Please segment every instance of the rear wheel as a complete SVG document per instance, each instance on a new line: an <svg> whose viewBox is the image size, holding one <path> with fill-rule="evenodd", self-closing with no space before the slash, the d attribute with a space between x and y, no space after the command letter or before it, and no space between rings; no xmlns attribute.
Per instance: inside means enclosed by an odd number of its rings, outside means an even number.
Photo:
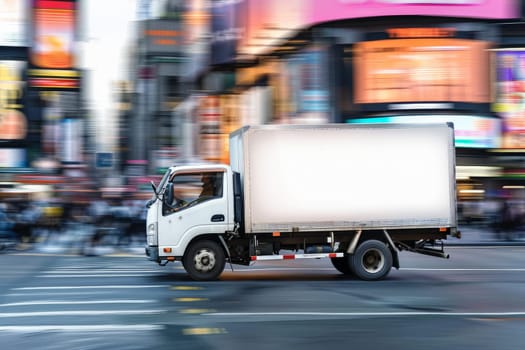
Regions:
<svg viewBox="0 0 525 350"><path fill-rule="evenodd" d="M393 260L391 251L383 242L376 240L368 240L363 242L358 246L353 255L348 258L350 268L355 275L361 279L366 280L379 280L387 276L391 269Z"/></svg>
<svg viewBox="0 0 525 350"><path fill-rule="evenodd" d="M208 240L202 240L194 243L190 246L183 258L183 265L190 277L195 280L204 281L216 280L224 270L225 262L225 256L224 251L218 243Z"/></svg>
<svg viewBox="0 0 525 350"><path fill-rule="evenodd" d="M340 272L346 275L348 275L352 274L352 269L351 271L349 263L347 257L339 257L335 258L331 258L331 261L334 267Z"/></svg>

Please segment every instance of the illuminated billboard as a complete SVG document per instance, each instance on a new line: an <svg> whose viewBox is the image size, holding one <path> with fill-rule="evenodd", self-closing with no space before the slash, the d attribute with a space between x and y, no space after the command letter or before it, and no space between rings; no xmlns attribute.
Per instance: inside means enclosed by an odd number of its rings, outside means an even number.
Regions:
<svg viewBox="0 0 525 350"><path fill-rule="evenodd" d="M355 18L385 16L401 16L416 15L495 19L499 19L520 18L520 0L325 0L321 1L313 0L309 0L310 5L308 22L311 24L344 19Z"/></svg>
<svg viewBox="0 0 525 350"><path fill-rule="evenodd" d="M295 32L321 23L348 19L387 16L435 16L486 19L520 19L521 7L521 0L284 0L243 0L247 3L246 19L239 52L250 55L256 55L269 51L287 38L292 37ZM239 0L223 0L218 3L231 3Z"/></svg>
<svg viewBox="0 0 525 350"><path fill-rule="evenodd" d="M22 111L24 106L23 103L24 99L25 83L22 78L23 72L26 66L26 62L22 61L6 60L0 62L0 139L3 145L8 141L25 140L27 132L27 121L26 117Z"/></svg>
<svg viewBox="0 0 525 350"><path fill-rule="evenodd" d="M74 50L75 22L75 1L43 0L35 0L33 12L34 30L34 37L31 57L31 61L34 66L41 68L67 69L73 67L75 63Z"/></svg>
<svg viewBox="0 0 525 350"><path fill-rule="evenodd" d="M430 114L426 115L391 116L351 119L346 123L355 124L397 123L419 124L432 123L451 122L454 124L455 146L463 148L499 148L501 144L501 120L496 118L468 115L433 115Z"/></svg>
<svg viewBox="0 0 525 350"><path fill-rule="evenodd" d="M395 103L439 102L457 102L483 104L491 103L489 53L490 43L485 41L451 38L426 38L391 39L360 42L354 45L354 61L355 103L362 104Z"/></svg>
<svg viewBox="0 0 525 350"><path fill-rule="evenodd" d="M496 68L496 95L493 109L503 120L503 135L502 148L525 148L525 48L515 48L517 49L499 50L495 52Z"/></svg>

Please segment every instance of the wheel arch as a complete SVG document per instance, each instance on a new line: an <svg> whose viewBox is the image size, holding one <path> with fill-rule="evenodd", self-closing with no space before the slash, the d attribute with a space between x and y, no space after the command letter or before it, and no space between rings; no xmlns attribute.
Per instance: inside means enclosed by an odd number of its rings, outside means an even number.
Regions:
<svg viewBox="0 0 525 350"><path fill-rule="evenodd" d="M400 265L399 258L399 251L395 245L388 232L385 228L384 230L359 230L354 238L355 242L351 242L346 252L346 253L350 254L354 253L356 248L361 244L366 241L373 240L381 241L390 249L392 256L392 266L399 270Z"/></svg>
<svg viewBox="0 0 525 350"><path fill-rule="evenodd" d="M216 234L206 233L195 236L186 244L186 246L184 250L184 256L187 252L189 247L194 244L194 243L199 241L208 240L213 241L220 245L223 249L225 254L228 254L228 251L226 250L220 235Z"/></svg>

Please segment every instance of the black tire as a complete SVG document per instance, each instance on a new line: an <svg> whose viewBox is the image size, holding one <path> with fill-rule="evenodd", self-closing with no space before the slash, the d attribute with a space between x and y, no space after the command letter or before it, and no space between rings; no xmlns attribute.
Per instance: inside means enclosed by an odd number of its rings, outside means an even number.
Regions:
<svg viewBox="0 0 525 350"><path fill-rule="evenodd" d="M363 280L371 281L380 280L387 276L391 269L393 261L391 250L383 242L376 240L368 240L361 243L356 249L353 255L350 255L348 260L350 268L357 277Z"/></svg>
<svg viewBox="0 0 525 350"><path fill-rule="evenodd" d="M349 262L348 261L348 257L339 257L335 258L331 258L332 265L340 272L346 275L351 275L352 273Z"/></svg>
<svg viewBox="0 0 525 350"><path fill-rule="evenodd" d="M200 281L210 281L218 279L224 269L225 263L225 253L221 246L216 242L209 240L202 240L193 243L188 249L183 258L183 265L186 271L193 280Z"/></svg>

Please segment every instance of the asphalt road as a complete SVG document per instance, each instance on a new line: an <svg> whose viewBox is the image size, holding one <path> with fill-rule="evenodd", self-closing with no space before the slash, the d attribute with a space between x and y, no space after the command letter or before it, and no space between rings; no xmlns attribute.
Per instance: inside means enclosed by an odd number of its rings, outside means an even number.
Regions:
<svg viewBox="0 0 525 350"><path fill-rule="evenodd" d="M177 262L161 268L141 256L121 255L91 257L27 253L0 254L0 344L2 349L142 349L153 348L196 349L281 349L289 348L318 349L329 346L357 349L523 349L525 345L525 247L448 247L451 259L447 260L403 252L401 256L402 269L392 271L385 281L365 282L340 275L327 260L260 262L249 268L236 267L236 272L225 271L220 281L203 283L191 281Z"/></svg>

